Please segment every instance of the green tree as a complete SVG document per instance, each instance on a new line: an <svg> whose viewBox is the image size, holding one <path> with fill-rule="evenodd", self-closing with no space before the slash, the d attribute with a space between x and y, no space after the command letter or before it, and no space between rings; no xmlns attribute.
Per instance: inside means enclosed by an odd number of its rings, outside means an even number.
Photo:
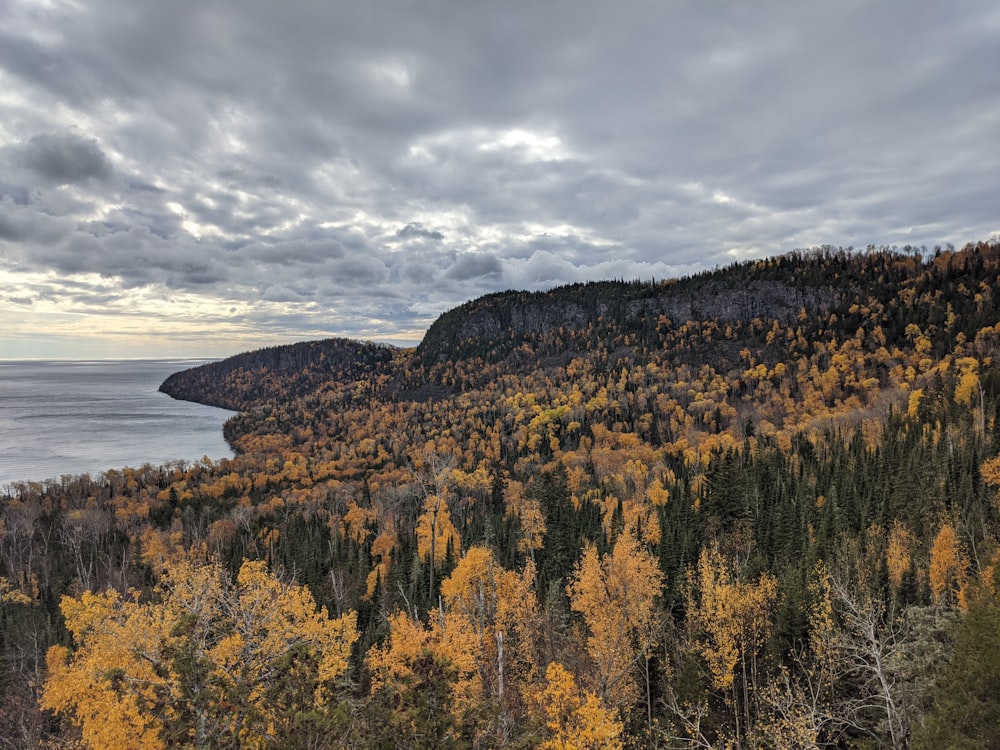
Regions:
<svg viewBox="0 0 1000 750"><path fill-rule="evenodd" d="M933 694L933 706L923 725L914 729L913 750L988 750L1000 747L1000 610L1000 569L992 566L990 579L979 585L960 624L952 660L944 679Z"/></svg>

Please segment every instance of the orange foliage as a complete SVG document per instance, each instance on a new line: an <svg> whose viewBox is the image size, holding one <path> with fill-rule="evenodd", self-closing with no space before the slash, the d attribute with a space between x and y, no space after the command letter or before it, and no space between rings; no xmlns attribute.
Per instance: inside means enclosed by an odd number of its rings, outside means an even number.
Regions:
<svg viewBox="0 0 1000 750"><path fill-rule="evenodd" d="M567 589L572 609L582 614L589 630L587 649L595 667L595 682L600 696L612 705L626 705L637 697L637 687L633 676L638 660L644 658L655 641L656 608L654 603L662 591L663 575L654 557L641 546L631 534L623 533L618 539L611 553L599 558L594 545L588 545L576 567Z"/></svg>
<svg viewBox="0 0 1000 750"><path fill-rule="evenodd" d="M931 549L929 574L931 591L936 601L940 603L951 602L965 582L968 563L961 553L957 535L952 524L944 523L935 538Z"/></svg>

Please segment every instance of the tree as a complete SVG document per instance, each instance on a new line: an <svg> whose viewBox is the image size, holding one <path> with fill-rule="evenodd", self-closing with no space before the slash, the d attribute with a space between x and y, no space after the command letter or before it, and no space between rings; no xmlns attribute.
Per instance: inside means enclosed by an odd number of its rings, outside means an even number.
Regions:
<svg viewBox="0 0 1000 750"><path fill-rule="evenodd" d="M894 522L890 532L886 550L886 562L889 579L890 587L893 592L898 592L903 582L905 576L911 568L912 549L914 544L913 535L905 525L897 519Z"/></svg>
<svg viewBox="0 0 1000 750"><path fill-rule="evenodd" d="M651 725L651 702L648 661L653 644L657 613L655 602L662 592L663 576L655 558L630 534L624 533L618 539L611 553L599 557L594 544L586 546L567 587L571 608L582 615L588 627L587 651L593 661L598 695L612 707L626 706L637 698L635 668L640 662L645 669L647 717Z"/></svg>
<svg viewBox="0 0 1000 750"><path fill-rule="evenodd" d="M428 560L429 596L434 598L437 566L446 560L450 550L453 555L460 551L460 536L452 521L449 506L448 485L454 470L456 458L453 453L439 453L431 441L424 449L423 453L416 458L416 466L424 493L423 512L417 520L416 530L419 559Z"/></svg>
<svg viewBox="0 0 1000 750"><path fill-rule="evenodd" d="M151 601L143 601L135 591L125 597L113 591L84 593L78 598L64 597L60 606L76 648L53 646L48 653L49 676L42 695L42 706L70 718L81 730L84 741L95 750L120 747L161 748L174 743L258 748L273 747L300 711L323 710L331 700L335 683L346 671L351 648L358 636L355 612L333 620L317 608L312 597L304 587L281 582L266 570L263 562L244 562L234 582L217 563L174 562L167 570ZM298 665L291 671L289 659L293 654Z"/></svg>
<svg viewBox="0 0 1000 750"><path fill-rule="evenodd" d="M900 624L887 619L885 600L881 596L851 589L831 575L828 580L835 608L843 624L835 637L833 658L838 661L838 675L841 680L853 678L852 696L846 701L844 712L861 723L866 715L873 713L879 717L881 728L876 732L892 748L905 748L909 729L905 707L900 700L892 667L901 648Z"/></svg>
<svg viewBox="0 0 1000 750"><path fill-rule="evenodd" d="M773 612L777 599L777 579L770 573L762 573L756 582L740 582L729 569L729 565L717 548L705 547L699 557L695 584L689 604L690 615L704 634L700 650L707 662L714 688L731 693L738 738L750 730L752 719L751 702L761 694L758 666L758 654L770 637L773 624Z"/></svg>
<svg viewBox="0 0 1000 750"><path fill-rule="evenodd" d="M507 570L500 565L489 548L477 545L469 548L449 577L441 582L441 606L429 615L428 626L401 611L389 616L390 635L386 642L371 649L366 657L372 680L372 693L378 700L401 703L410 702L409 691L426 680L419 670L436 664L447 668L432 673L441 678L447 676L447 701L437 703L439 710L451 712L450 726L456 727L475 722L471 720L486 705L498 707L499 721L496 732L501 735L513 721L511 706L521 704L523 688L534 678L534 632L538 616L534 589L534 567L529 561L522 573ZM421 730L414 724L408 732L420 734Z"/></svg>
<svg viewBox="0 0 1000 750"><path fill-rule="evenodd" d="M390 687L384 686L377 691L368 705L368 711L373 720L369 747L391 747L400 750L464 750L472 745L463 734L461 723L462 717L455 709L453 687L457 677L457 670L451 662L431 650L422 650L409 662L407 671Z"/></svg>
<svg viewBox="0 0 1000 750"><path fill-rule="evenodd" d="M0 576L0 612L3 612L3 605L8 604L31 604L32 598L22 590L13 585L8 579Z"/></svg>
<svg viewBox="0 0 1000 750"><path fill-rule="evenodd" d="M913 746L915 750L930 750L938 748L953 748L957 750L994 750L1000 747L1000 734L996 731L1000 723L1000 587L1000 558L986 568L971 593L969 606L961 622L951 662L942 682L932 694L933 706L923 725L915 728Z"/></svg>
<svg viewBox="0 0 1000 750"><path fill-rule="evenodd" d="M935 538L931 549L930 560L930 587L935 600L939 603L950 603L964 580L967 564L961 555L957 535L952 524L944 523Z"/></svg>
<svg viewBox="0 0 1000 750"><path fill-rule="evenodd" d="M371 676L371 692L374 699L392 706L403 706L416 703L423 707L420 711L404 717L407 723L398 727L406 741L414 747L420 747L429 727L437 727L437 739L443 746L458 743L461 738L460 728L465 718L482 700L482 685L477 664L476 636L465 617L451 613L443 613L433 618L429 628L400 610L389 617L390 635L386 642L369 649L367 661ZM438 697L428 703L414 695L414 691L429 691ZM430 735L426 741L434 740L434 735Z"/></svg>
<svg viewBox="0 0 1000 750"><path fill-rule="evenodd" d="M604 707L595 694L579 688L572 674L557 662L551 662L546 671L546 685L540 701L546 721L547 739L537 746L541 750L622 750L621 738L623 726L615 717L614 712Z"/></svg>
<svg viewBox="0 0 1000 750"><path fill-rule="evenodd" d="M446 498L446 488L440 492L429 494L424 499L424 512L418 517L416 529L418 552L420 558L429 562L429 591L432 597L435 592L435 569L446 560L450 549L453 554L458 552L460 547L459 533L452 522Z"/></svg>
<svg viewBox="0 0 1000 750"><path fill-rule="evenodd" d="M529 554L531 560L535 562L535 551L542 548L546 529L545 515L542 511L541 504L537 497L530 497L525 494L524 485L520 482L510 480L505 490L506 512L508 516L518 519L521 533L518 542L518 550Z"/></svg>
<svg viewBox="0 0 1000 750"><path fill-rule="evenodd" d="M504 702L505 690L532 677L535 647L535 628L538 619L536 595L534 589L535 569L530 560L521 574L507 570L498 563L492 551L485 546L477 545L468 549L450 575L441 585L444 612L463 617L476 636L476 654L483 686L491 698Z"/></svg>

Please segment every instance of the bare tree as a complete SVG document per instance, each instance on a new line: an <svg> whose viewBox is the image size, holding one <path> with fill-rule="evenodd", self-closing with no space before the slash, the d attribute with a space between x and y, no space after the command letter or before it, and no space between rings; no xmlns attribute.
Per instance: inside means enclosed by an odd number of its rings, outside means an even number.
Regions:
<svg viewBox="0 0 1000 750"><path fill-rule="evenodd" d="M852 590L831 575L829 580L836 607L842 622L835 644L843 677L854 678L856 685L853 695L843 699L843 714L863 726L863 716L874 714L880 717L875 731L889 741L890 748L906 748L909 731L907 716L899 697L892 665L901 647L901 622L888 618L886 604L882 596Z"/></svg>

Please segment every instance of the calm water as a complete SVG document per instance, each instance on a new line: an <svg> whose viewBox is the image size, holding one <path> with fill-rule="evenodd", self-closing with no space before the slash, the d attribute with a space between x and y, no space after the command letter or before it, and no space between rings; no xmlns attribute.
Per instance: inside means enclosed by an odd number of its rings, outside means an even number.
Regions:
<svg viewBox="0 0 1000 750"><path fill-rule="evenodd" d="M200 364L205 360L111 360L105 361L0 361L0 487L11 482L27 480L41 481L67 474L88 473L95 476L105 470L161 464L176 460L196 461L205 456L215 459L233 455L222 436L222 425L233 412L172 399L156 389L169 374Z"/></svg>

